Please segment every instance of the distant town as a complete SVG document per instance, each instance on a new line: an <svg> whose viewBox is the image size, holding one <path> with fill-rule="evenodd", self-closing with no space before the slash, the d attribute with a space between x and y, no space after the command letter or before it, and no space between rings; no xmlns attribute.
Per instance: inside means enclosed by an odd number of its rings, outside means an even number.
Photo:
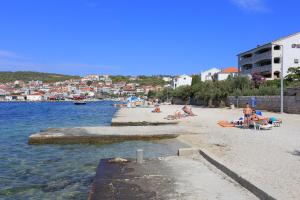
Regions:
<svg viewBox="0 0 300 200"><path fill-rule="evenodd" d="M73 79L49 83L38 80L25 81L23 80L17 80L5 83L0 83L0 101L62 101L86 99L94 100L101 99L126 97L135 95L138 96L147 96L150 91L155 92L161 91L167 88L175 89L181 86L190 86L192 83L192 76L187 75L173 76L119 76L119 77L107 75L90 74L79 79ZM231 67L223 70L219 70L215 68L205 71L198 75L203 80L211 80L215 78L219 80L225 80L230 75L235 76L238 72L238 68Z"/></svg>

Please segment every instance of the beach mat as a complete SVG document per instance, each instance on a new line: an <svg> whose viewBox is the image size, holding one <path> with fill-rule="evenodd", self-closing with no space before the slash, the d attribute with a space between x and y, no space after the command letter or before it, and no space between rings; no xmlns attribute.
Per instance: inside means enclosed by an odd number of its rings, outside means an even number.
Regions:
<svg viewBox="0 0 300 200"><path fill-rule="evenodd" d="M218 124L223 127L235 127L235 125L227 121L218 121Z"/></svg>

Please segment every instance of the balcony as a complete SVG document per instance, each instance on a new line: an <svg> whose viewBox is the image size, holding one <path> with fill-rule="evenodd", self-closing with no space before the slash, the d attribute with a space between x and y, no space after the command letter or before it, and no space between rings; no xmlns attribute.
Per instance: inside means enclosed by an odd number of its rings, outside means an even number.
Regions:
<svg viewBox="0 0 300 200"><path fill-rule="evenodd" d="M272 66L270 63L269 65L259 66L257 66L253 68L251 73L253 74L254 73L272 73Z"/></svg>
<svg viewBox="0 0 300 200"><path fill-rule="evenodd" d="M265 60L273 58L272 57L272 52L270 51L265 52L260 54L255 54L254 58L255 62L257 62L261 60Z"/></svg>
<svg viewBox="0 0 300 200"><path fill-rule="evenodd" d="M249 58L243 58L239 61L240 65L251 64L253 62L253 58L251 57L247 57Z"/></svg>

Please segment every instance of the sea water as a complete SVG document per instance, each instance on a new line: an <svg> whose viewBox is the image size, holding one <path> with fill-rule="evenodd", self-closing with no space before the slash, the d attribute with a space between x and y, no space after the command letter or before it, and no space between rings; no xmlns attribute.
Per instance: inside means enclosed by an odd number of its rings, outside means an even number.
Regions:
<svg viewBox="0 0 300 200"><path fill-rule="evenodd" d="M85 105L75 105L71 102L48 102L30 103L26 102L4 103L0 103L0 199L87 199L88 194L98 163L101 158L119 157L134 157L136 149L140 148L144 149L145 157L155 157L175 154L176 150L180 145L172 140L165 142L150 142L134 141L103 145L74 144L70 145L28 145L28 135L44 129L58 127L70 127L110 125L113 116L117 110L110 101L101 101L99 102L90 102Z"/></svg>

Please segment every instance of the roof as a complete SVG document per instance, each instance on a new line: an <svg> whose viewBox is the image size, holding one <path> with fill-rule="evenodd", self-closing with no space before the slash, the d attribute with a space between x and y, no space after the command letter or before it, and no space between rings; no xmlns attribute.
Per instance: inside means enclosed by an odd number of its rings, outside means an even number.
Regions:
<svg viewBox="0 0 300 200"><path fill-rule="evenodd" d="M238 68L234 67L229 67L221 71L221 73L238 73Z"/></svg>
<svg viewBox="0 0 300 200"><path fill-rule="evenodd" d="M280 41L294 36L300 34L300 32L295 32L297 33L290 34L288 35L275 40L273 40L270 42L266 43L262 45L257 46L259 47L253 48L251 49L238 54L237 56L242 55L240 54L244 54L258 48L262 47L272 44L276 43L274 42L278 42Z"/></svg>
<svg viewBox="0 0 300 200"><path fill-rule="evenodd" d="M216 68L210 68L210 69L203 71L200 73L205 73L213 71L222 71L220 69Z"/></svg>

